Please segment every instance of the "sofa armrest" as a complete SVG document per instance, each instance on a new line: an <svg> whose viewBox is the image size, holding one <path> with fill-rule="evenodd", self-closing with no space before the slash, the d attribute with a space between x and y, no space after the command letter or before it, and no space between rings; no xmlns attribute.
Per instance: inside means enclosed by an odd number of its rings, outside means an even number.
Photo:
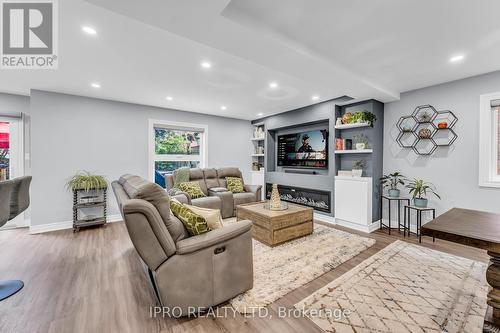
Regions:
<svg viewBox="0 0 500 333"><path fill-rule="evenodd" d="M245 183L244 188L245 192L248 192L255 193L256 197L256 201L261 201L261 197L262 185L246 185Z"/></svg>
<svg viewBox="0 0 500 333"><path fill-rule="evenodd" d="M171 188L173 189L168 190L168 193L171 198L175 198L176 199L180 202L186 204L191 204L191 198L188 193L182 191L176 188Z"/></svg>
<svg viewBox="0 0 500 333"><path fill-rule="evenodd" d="M220 206L221 214L222 218L226 218L230 217L234 215L234 202L233 193L222 187L218 187L216 188L212 188L208 190L208 195L212 197L216 196L220 198L221 202L221 208Z"/></svg>
<svg viewBox="0 0 500 333"><path fill-rule="evenodd" d="M237 237L251 230L252 222L248 220L243 220L230 225L199 235L191 237L178 241L176 245L177 247L177 254L181 255L190 253L201 250Z"/></svg>
<svg viewBox="0 0 500 333"><path fill-rule="evenodd" d="M180 192L173 196L170 197L176 199L180 202L184 204L191 204L191 198L188 194L184 192Z"/></svg>

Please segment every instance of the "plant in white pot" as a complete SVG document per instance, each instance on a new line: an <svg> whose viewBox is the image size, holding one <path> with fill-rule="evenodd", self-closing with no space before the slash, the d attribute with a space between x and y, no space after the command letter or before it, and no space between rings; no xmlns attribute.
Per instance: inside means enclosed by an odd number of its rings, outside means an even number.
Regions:
<svg viewBox="0 0 500 333"><path fill-rule="evenodd" d="M356 150L361 150L370 148L369 147L369 142L367 137L363 134L356 134L354 137L355 143L356 141L355 146Z"/></svg>
<svg viewBox="0 0 500 333"><path fill-rule="evenodd" d="M405 177L399 172L394 172L392 173L387 175L383 175L380 179L381 184L384 188L388 188L388 193L389 197L396 198L400 197L400 190L398 189L399 185L405 185Z"/></svg>
<svg viewBox="0 0 500 333"><path fill-rule="evenodd" d="M355 160L352 167L352 176L355 177L362 177L363 169L365 166L366 165L364 160Z"/></svg>
<svg viewBox="0 0 500 333"><path fill-rule="evenodd" d="M431 193L435 195L438 199L442 199L435 191L435 186L432 184L424 181L424 180L415 179L410 182L405 186L410 190L409 192L413 199L414 205L421 208L426 208L428 203L428 199L426 197L427 193Z"/></svg>

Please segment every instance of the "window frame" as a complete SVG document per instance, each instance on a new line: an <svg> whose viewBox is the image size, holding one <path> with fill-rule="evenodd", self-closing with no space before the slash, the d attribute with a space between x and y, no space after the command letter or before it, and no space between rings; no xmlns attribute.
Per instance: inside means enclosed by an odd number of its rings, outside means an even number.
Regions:
<svg viewBox="0 0 500 333"><path fill-rule="evenodd" d="M155 162L160 161L170 161L174 162L191 161L199 161L200 168L203 168L207 166L208 147L208 125L202 124L169 121L165 120L149 119L148 142L148 150L149 162L148 176L151 181L155 182ZM156 154L155 149L155 127L161 127L174 130L195 131L201 132L200 143L200 155L186 155L180 154L176 155L172 154Z"/></svg>
<svg viewBox="0 0 500 333"><path fill-rule="evenodd" d="M500 176L498 173L498 146L499 142L498 135L498 106L497 108L497 113L492 110L491 102L495 100L500 100L500 92L481 95L480 98L479 131L479 186L484 187L493 187L500 188Z"/></svg>

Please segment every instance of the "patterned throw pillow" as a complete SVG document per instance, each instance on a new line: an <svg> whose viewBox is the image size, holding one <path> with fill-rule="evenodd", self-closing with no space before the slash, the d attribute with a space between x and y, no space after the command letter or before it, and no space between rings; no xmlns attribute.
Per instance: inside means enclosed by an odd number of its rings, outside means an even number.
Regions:
<svg viewBox="0 0 500 333"><path fill-rule="evenodd" d="M184 225L188 231L191 236L199 235L207 232L211 230L208 225L205 219L201 216L195 213L176 199L172 199L170 202L170 207L172 212Z"/></svg>
<svg viewBox="0 0 500 333"><path fill-rule="evenodd" d="M205 197L205 195L201 189L200 185L198 182L194 181L192 182L185 182L178 184L178 188L182 191L187 193L191 198L192 199L200 198L201 197Z"/></svg>
<svg viewBox="0 0 500 333"><path fill-rule="evenodd" d="M226 186L229 191L233 193L243 193L244 191L243 182L241 178L237 177L226 177Z"/></svg>

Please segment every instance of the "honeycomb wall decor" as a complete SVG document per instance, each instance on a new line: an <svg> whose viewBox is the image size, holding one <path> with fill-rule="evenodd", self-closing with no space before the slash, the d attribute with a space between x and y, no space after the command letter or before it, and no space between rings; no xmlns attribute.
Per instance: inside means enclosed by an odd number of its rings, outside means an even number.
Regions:
<svg viewBox="0 0 500 333"><path fill-rule="evenodd" d="M455 142L458 137L453 128L458 120L454 113L449 110L445 110L437 111L432 105L422 105L416 107L412 114L400 117L396 125L399 131L396 141L401 148L407 148L411 149L418 155L430 155L434 153L438 147L445 147L450 146Z"/></svg>

